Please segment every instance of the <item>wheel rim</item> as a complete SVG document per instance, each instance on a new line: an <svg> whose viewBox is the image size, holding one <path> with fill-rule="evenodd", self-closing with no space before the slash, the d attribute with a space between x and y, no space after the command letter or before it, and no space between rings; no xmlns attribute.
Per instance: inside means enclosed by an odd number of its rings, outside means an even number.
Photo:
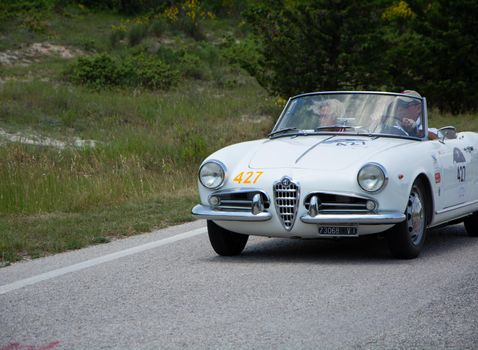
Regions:
<svg viewBox="0 0 478 350"><path fill-rule="evenodd" d="M425 216L423 203L421 193L417 187L413 187L409 197L406 214L407 220L407 227L410 239L414 245L418 245L421 241L424 233L425 220Z"/></svg>

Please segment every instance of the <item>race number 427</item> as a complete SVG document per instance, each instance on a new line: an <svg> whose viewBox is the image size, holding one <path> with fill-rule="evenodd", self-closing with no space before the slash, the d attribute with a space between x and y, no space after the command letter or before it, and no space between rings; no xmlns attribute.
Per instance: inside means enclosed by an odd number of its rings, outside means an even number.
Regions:
<svg viewBox="0 0 478 350"><path fill-rule="evenodd" d="M259 179L263 174L263 172L261 171L250 171L246 172L242 171L243 172L240 172L234 177L233 182L235 182L239 184L256 184Z"/></svg>

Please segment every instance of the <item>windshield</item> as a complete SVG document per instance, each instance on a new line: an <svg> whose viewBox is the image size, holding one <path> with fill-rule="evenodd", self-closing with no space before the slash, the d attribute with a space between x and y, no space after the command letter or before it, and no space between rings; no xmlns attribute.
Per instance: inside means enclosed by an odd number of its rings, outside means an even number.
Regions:
<svg viewBox="0 0 478 350"><path fill-rule="evenodd" d="M271 135L278 134L283 130L285 134L301 132L314 133L344 133L386 135L421 138L425 135L425 124L423 118L423 112L422 99L400 94L374 93L321 93L304 95L291 99Z"/></svg>

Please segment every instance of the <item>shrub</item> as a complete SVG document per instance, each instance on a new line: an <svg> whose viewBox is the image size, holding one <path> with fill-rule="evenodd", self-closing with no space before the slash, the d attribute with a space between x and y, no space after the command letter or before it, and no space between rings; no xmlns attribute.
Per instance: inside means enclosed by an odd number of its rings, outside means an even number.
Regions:
<svg viewBox="0 0 478 350"><path fill-rule="evenodd" d="M187 35L198 41L206 39L202 26L203 21L207 18L215 18L214 14L206 9L199 0L185 0L179 5L173 5L165 9L163 13L166 18L178 29L182 31Z"/></svg>
<svg viewBox="0 0 478 350"><path fill-rule="evenodd" d="M185 16L180 18L179 18L177 22L176 23L176 27L190 37L197 41L200 41L205 39L205 35L202 26L198 21L191 19L191 17Z"/></svg>
<svg viewBox="0 0 478 350"><path fill-rule="evenodd" d="M253 37L248 37L243 40L238 42L231 36L226 37L226 42L223 47L221 52L223 56L229 63L237 65L244 69L253 76L257 75L260 69L262 56L260 45Z"/></svg>
<svg viewBox="0 0 478 350"><path fill-rule="evenodd" d="M116 48L121 40L125 38L125 32L122 30L113 30L110 34L109 38L110 44L112 48Z"/></svg>
<svg viewBox="0 0 478 350"><path fill-rule="evenodd" d="M128 42L129 46L134 46L139 44L146 36L147 32L147 28L144 24L140 23L138 24L134 24L130 29L128 33Z"/></svg>
<svg viewBox="0 0 478 350"><path fill-rule="evenodd" d="M156 57L145 54L139 54L128 58L123 65L123 75L125 78L126 84L133 86L138 86L153 89L167 89L177 84L179 76L177 71L171 68L167 63Z"/></svg>
<svg viewBox="0 0 478 350"><path fill-rule="evenodd" d="M162 36L166 29L166 24L164 19L162 18L158 18L154 20L153 20L148 29L149 33L154 36L159 38L160 37Z"/></svg>
<svg viewBox="0 0 478 350"><path fill-rule="evenodd" d="M197 56L193 54L184 53L179 62L179 68L183 76L189 78L200 80L204 80L209 79L211 75L208 66Z"/></svg>
<svg viewBox="0 0 478 350"><path fill-rule="evenodd" d="M101 54L90 57L80 57L68 72L66 73L70 80L76 83L91 86L97 88L101 88L120 84L122 80L122 73L117 61L107 54Z"/></svg>
<svg viewBox="0 0 478 350"><path fill-rule="evenodd" d="M18 16L20 17L26 14L34 14L38 15L42 13L48 12L55 5L55 1L49 0L17 0L13 1L0 1L0 18L6 18Z"/></svg>
<svg viewBox="0 0 478 350"><path fill-rule="evenodd" d="M186 142L181 142L181 147L179 151L179 156L182 161L187 163L192 161L199 162L207 156L209 152L206 140L200 135L194 135L190 138L184 141Z"/></svg>
<svg viewBox="0 0 478 350"><path fill-rule="evenodd" d="M166 63L157 57L143 53L130 56L119 62L107 54L101 54L90 57L81 57L77 61L66 74L67 78L75 83L85 85L99 89L114 86L124 86L143 87L151 89L167 89L177 84L179 77L179 73Z"/></svg>
<svg viewBox="0 0 478 350"><path fill-rule="evenodd" d="M162 46L161 45L156 54L160 59L169 64L173 64L177 63L180 59L180 54L176 51L175 51L170 48Z"/></svg>
<svg viewBox="0 0 478 350"><path fill-rule="evenodd" d="M42 13L37 14L33 12L32 12L21 17L23 17L22 22L22 26L24 26L28 31L36 33L40 33L44 34L47 33L49 25L47 21L44 19L45 15Z"/></svg>
<svg viewBox="0 0 478 350"><path fill-rule="evenodd" d="M198 44L194 50L194 52L202 61L206 62L211 66L219 64L222 58L220 49L214 45L205 41L202 42Z"/></svg>
<svg viewBox="0 0 478 350"><path fill-rule="evenodd" d="M97 44L94 40L86 38L83 39L82 39L78 42L78 46L82 49L86 51L93 52L97 50L98 49Z"/></svg>

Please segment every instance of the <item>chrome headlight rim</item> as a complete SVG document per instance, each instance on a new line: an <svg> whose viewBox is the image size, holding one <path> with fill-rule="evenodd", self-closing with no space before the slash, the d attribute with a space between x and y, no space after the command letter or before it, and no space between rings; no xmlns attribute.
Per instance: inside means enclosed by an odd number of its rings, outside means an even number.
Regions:
<svg viewBox="0 0 478 350"><path fill-rule="evenodd" d="M227 167L222 162L218 160L212 159L213 160L208 160L203 163L200 167L198 173L198 178L201 185L210 190L215 190L221 188L225 183L227 176ZM211 163L218 165L221 171L222 175L222 179L220 183L216 186L210 187L203 183L201 175L201 172L204 167Z"/></svg>
<svg viewBox="0 0 478 350"><path fill-rule="evenodd" d="M360 169L357 174L357 182L360 188L367 193L375 194L381 192L387 185L389 179L388 174L385 168L381 164L373 162L371 162L363 165ZM379 169L383 176L382 184L377 189L371 190L366 189L362 184L360 180L360 178L361 172L368 167L374 167L378 169Z"/></svg>

